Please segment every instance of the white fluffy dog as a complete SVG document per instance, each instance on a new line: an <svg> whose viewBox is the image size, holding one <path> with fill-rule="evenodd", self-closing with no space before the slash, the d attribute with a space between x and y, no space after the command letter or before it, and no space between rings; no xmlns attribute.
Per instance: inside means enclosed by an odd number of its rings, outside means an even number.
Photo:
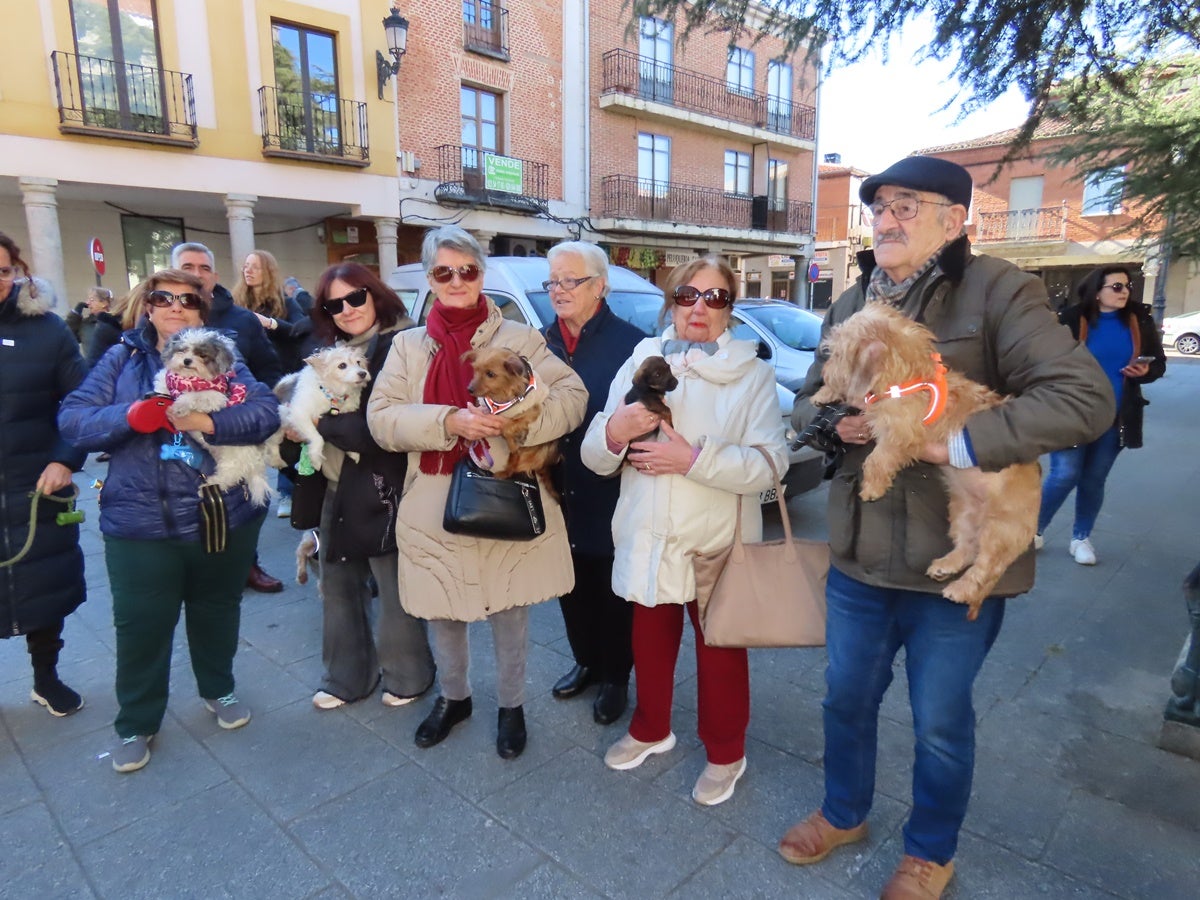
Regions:
<svg viewBox="0 0 1200 900"><path fill-rule="evenodd" d="M358 411L364 387L370 380L366 357L359 349L341 343L321 350L306 358L304 369L282 378L273 390L280 401L280 415L283 427L297 433L307 445L309 458L314 468L319 471L324 461L324 440L314 424L317 419L335 410L338 414ZM284 463L278 456L278 447L282 437L282 430L270 443L275 457L272 464L282 467ZM357 454L350 453L352 457L357 461Z"/></svg>
<svg viewBox="0 0 1200 900"><path fill-rule="evenodd" d="M164 367L155 377L154 391L173 397L172 409L181 415L196 412L211 414L243 400L246 386L233 380L235 355L234 342L215 330L204 328L190 328L179 331L167 341L161 354ZM263 445L210 445L201 432L193 431L188 434L211 454L216 464L215 472L207 481L225 490L243 483L253 504L265 507L274 492L266 478L267 458Z"/></svg>

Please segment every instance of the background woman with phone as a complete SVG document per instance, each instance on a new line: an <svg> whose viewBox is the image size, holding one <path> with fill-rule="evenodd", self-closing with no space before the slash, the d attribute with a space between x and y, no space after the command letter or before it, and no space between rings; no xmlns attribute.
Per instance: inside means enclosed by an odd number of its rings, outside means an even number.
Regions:
<svg viewBox="0 0 1200 900"><path fill-rule="evenodd" d="M1165 371L1166 361L1158 328L1147 305L1131 302L1131 275L1124 266L1104 266L1091 271L1077 288L1080 302L1060 313L1060 320L1088 347L1110 379L1116 399L1117 415L1113 426L1095 441L1050 454L1050 470L1044 481L1035 546L1042 548L1044 531L1071 491L1076 490L1076 509L1069 551L1079 565L1094 565L1097 560L1090 536L1103 502L1105 482L1120 449L1142 447L1143 408L1146 404L1139 386L1157 380Z"/></svg>

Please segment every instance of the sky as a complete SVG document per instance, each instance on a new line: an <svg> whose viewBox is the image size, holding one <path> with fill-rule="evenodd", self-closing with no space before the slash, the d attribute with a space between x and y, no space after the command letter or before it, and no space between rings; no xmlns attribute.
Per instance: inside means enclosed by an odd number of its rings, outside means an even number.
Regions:
<svg viewBox="0 0 1200 900"><path fill-rule="evenodd" d="M819 160L827 153L841 153L841 163L874 173L918 149L970 139L1020 125L1024 121L1029 105L1014 88L992 104L955 123L963 100L940 112L940 108L953 97L957 84L950 61L914 62L932 27L928 21L917 20L907 25L902 35L891 42L888 64L882 63L882 51L874 50L862 62L834 71L823 82L819 101L818 146Z"/></svg>

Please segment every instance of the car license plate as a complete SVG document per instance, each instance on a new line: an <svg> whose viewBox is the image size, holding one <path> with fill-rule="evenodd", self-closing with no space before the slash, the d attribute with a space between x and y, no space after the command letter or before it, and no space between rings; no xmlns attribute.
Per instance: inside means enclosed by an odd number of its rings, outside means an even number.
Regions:
<svg viewBox="0 0 1200 900"><path fill-rule="evenodd" d="M759 496L760 500L760 504L764 504L776 502L777 498L777 491L775 487L771 487L761 492Z"/></svg>

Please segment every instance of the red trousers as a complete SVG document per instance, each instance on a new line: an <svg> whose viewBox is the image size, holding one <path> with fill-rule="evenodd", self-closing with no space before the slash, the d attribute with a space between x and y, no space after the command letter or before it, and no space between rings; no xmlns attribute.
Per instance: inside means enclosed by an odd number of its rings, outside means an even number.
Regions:
<svg viewBox="0 0 1200 900"><path fill-rule="evenodd" d="M698 620L697 603L693 601L686 605L696 637L698 712L698 734L706 749L708 762L720 765L730 764L743 758L750 706L747 650L710 647L704 642ZM636 678L636 707L629 729L630 736L639 741L654 742L665 739L670 731L675 668L683 633L683 606L676 604L665 604L650 608L635 603L632 635L634 666Z"/></svg>

